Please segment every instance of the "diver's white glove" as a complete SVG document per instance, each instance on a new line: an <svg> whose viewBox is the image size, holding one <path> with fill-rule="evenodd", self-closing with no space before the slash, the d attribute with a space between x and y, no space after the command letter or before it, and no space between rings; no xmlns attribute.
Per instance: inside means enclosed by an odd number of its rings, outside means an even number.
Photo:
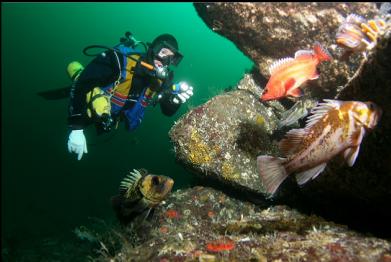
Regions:
<svg viewBox="0 0 391 262"><path fill-rule="evenodd" d="M173 86L173 92L176 96L172 99L175 104L184 103L193 95L193 87L188 85L186 82L179 82Z"/></svg>
<svg viewBox="0 0 391 262"><path fill-rule="evenodd" d="M72 131L69 136L68 143L68 149L70 153L74 153L78 154L78 160L82 159L83 153L88 153L87 148L86 138L85 137L82 129L80 130L72 130Z"/></svg>

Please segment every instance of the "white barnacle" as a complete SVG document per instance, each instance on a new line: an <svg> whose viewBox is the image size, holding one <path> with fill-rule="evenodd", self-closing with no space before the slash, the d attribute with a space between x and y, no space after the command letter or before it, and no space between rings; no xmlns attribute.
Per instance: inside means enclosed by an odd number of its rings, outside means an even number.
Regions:
<svg viewBox="0 0 391 262"><path fill-rule="evenodd" d="M184 239L182 234L180 233L178 233L178 236L181 241L185 240Z"/></svg>
<svg viewBox="0 0 391 262"><path fill-rule="evenodd" d="M243 238L237 241L240 242L247 242L251 240L250 237L247 237Z"/></svg>
<svg viewBox="0 0 391 262"><path fill-rule="evenodd" d="M230 156L229 152L227 152L224 157L224 158L228 160L231 159L231 154Z"/></svg>

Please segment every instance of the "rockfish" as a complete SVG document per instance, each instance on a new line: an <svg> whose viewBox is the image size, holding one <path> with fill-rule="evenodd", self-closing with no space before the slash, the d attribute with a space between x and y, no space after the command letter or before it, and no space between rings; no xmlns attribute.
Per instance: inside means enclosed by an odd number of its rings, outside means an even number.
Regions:
<svg viewBox="0 0 391 262"><path fill-rule="evenodd" d="M341 101L324 99L324 103L320 103L312 110L312 114L308 119L306 123L306 127L302 129L293 129L289 131L284 139L280 141L279 146L281 151L288 158L281 158L265 155L257 157L257 167L263 184L267 192L273 194L284 180L292 173L296 173L297 184L302 185L311 179L315 178L325 169L327 162L337 155L342 153L347 163L350 168L354 164L359 152L361 142L367 132L374 129L381 117L382 111L378 106L371 102Z"/></svg>
<svg viewBox="0 0 391 262"><path fill-rule="evenodd" d="M168 196L172 189L174 182L171 178L166 176L149 174L146 169L134 170L128 176L123 179L120 186L119 195L113 197L112 200L113 207L120 222L125 225L131 222L137 216L145 213L144 218L148 217L152 209L156 207L160 203Z"/></svg>
<svg viewBox="0 0 391 262"><path fill-rule="evenodd" d="M351 14L346 17L345 21L339 26L336 35L336 43L341 47L347 49L343 57L348 57L351 53L356 52L363 52L365 56L365 51L373 49L376 45L378 36L384 34L385 30L386 24L382 19L367 20L360 16L355 14Z"/></svg>
<svg viewBox="0 0 391 262"><path fill-rule="evenodd" d="M319 74L317 71L317 65L322 61L327 61L331 60L331 56L317 41L314 45L313 50L300 50L296 52L294 58L289 57L278 60L271 65L269 69L271 76L260 99L262 101L278 99L288 96L299 97L303 95L303 92L299 88L302 84L308 80L313 80L318 78Z"/></svg>

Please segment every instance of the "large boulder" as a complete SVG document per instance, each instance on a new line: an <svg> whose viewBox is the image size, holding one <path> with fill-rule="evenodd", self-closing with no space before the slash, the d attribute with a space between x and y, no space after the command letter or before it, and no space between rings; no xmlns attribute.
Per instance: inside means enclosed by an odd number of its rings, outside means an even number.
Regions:
<svg viewBox="0 0 391 262"><path fill-rule="evenodd" d="M216 96L206 103L192 110L178 121L172 128L169 134L174 143L174 147L178 160L197 173L208 178L212 177L233 186L238 189L242 187L257 193L264 193L262 185L256 170L256 155L260 152L275 154L279 151L273 146L271 136L276 128L277 118L275 113L271 108L260 103L256 96L247 90L236 90ZM250 86L256 90L256 85L250 75L246 75L239 86Z"/></svg>

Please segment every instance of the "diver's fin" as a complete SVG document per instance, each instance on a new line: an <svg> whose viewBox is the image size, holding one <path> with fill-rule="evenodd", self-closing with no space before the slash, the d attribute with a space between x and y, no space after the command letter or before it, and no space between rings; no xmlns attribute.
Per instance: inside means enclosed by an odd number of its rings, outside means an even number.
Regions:
<svg viewBox="0 0 391 262"><path fill-rule="evenodd" d="M62 99L69 98L69 97L71 86L68 86L68 87L52 90L39 92L36 94L47 100L58 100Z"/></svg>
<svg viewBox="0 0 391 262"><path fill-rule="evenodd" d="M344 154L344 157L349 167L352 167L354 164L357 158L359 152L360 146L354 146L356 147L351 147L345 150L343 154Z"/></svg>
<svg viewBox="0 0 391 262"><path fill-rule="evenodd" d="M301 185L302 185L309 181L311 178L314 179L326 168L327 163L323 163L319 165L303 172L299 173L296 174L296 179L298 184Z"/></svg>
<svg viewBox="0 0 391 262"><path fill-rule="evenodd" d="M261 178L263 184L267 192L273 195L277 189L280 185L288 176L282 162L286 159L264 155L257 157L257 164L258 172Z"/></svg>

